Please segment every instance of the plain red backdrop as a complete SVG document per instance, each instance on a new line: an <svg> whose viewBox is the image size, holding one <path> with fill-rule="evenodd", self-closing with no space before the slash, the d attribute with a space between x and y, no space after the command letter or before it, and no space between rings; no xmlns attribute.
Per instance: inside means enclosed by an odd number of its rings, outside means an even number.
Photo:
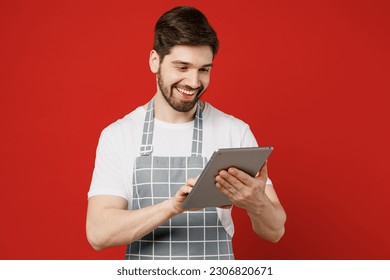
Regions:
<svg viewBox="0 0 390 280"><path fill-rule="evenodd" d="M221 47L214 63L211 85L205 97L213 105L247 122L262 145L273 145L275 150L269 161L269 174L288 215L285 235L279 243L271 244L255 237L244 210L234 208L236 231L233 243L237 259L390 259L389 152L389 119L390 11L388 1L287 1L237 1L218 3L210 1L75 1L22 1L0 0L0 176L1 180L0 211L0 259L123 259L124 246L95 252L85 238L85 219L88 191L94 164L96 144L103 128L149 100L155 92L155 78L148 69L148 58L152 45L154 24L161 14L176 5L194 5L204 12L219 34Z"/></svg>

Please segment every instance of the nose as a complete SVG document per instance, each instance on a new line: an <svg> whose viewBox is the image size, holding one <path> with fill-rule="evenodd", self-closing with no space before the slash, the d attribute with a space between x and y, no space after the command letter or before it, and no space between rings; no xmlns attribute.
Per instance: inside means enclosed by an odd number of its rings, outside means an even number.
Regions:
<svg viewBox="0 0 390 280"><path fill-rule="evenodd" d="M199 87L200 87L201 83L200 82L199 75L198 71L194 69L193 71L189 71L187 72L186 81L186 85L191 87L191 88L195 89Z"/></svg>

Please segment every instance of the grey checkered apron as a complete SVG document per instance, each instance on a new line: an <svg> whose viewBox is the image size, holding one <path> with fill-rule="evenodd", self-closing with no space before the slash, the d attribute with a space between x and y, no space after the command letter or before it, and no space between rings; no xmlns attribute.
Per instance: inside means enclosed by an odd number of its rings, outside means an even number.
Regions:
<svg viewBox="0 0 390 280"><path fill-rule="evenodd" d="M188 211L174 217L148 234L128 245L126 251L126 259L142 260L151 259L161 260L172 259L234 259L231 238L227 233L220 221L215 207L209 207L199 211ZM194 124L191 156L170 157L166 156L152 156L152 144L154 121L154 108L153 99L149 103L145 118L140 156L136 158L133 173L133 190L132 209L135 210L159 203L172 197L188 178L194 178L200 174L208 160L202 156L202 112L199 101L197 108Z"/></svg>

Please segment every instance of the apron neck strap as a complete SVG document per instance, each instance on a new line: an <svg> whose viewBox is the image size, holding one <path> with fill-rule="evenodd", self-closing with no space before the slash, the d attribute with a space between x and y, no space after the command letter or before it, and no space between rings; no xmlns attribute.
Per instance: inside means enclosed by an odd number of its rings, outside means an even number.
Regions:
<svg viewBox="0 0 390 280"><path fill-rule="evenodd" d="M142 138L142 143L140 148L140 152L141 156L147 156L152 154L153 148L153 144L152 146L153 141L154 121L154 98L148 102L147 109L144 122ZM202 110L200 100L197 103L197 109L195 115L193 131L192 147L191 156L202 156L202 151L203 129Z"/></svg>

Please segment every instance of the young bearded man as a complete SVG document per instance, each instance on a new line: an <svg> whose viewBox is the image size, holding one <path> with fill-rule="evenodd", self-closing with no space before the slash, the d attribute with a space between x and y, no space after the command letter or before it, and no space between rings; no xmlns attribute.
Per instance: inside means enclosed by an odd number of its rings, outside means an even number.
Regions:
<svg viewBox="0 0 390 280"><path fill-rule="evenodd" d="M181 205L191 189L212 153L219 148L258 146L247 124L218 110L211 105L200 100L208 87L214 57L218 49L217 35L201 12L193 7L177 7L163 14L156 24L154 44L149 61L151 71L156 74L157 92L148 104L140 107L103 130L98 144L95 166L89 195L86 230L89 243L97 250L113 246L127 244L125 259L234 259L231 239L234 231L230 207L210 207L193 211L185 211ZM216 187L228 197L233 205L245 209L250 218L254 232L259 236L272 242L277 242L283 235L286 216L267 174L266 164L254 178L235 168L220 171L216 178Z"/></svg>

